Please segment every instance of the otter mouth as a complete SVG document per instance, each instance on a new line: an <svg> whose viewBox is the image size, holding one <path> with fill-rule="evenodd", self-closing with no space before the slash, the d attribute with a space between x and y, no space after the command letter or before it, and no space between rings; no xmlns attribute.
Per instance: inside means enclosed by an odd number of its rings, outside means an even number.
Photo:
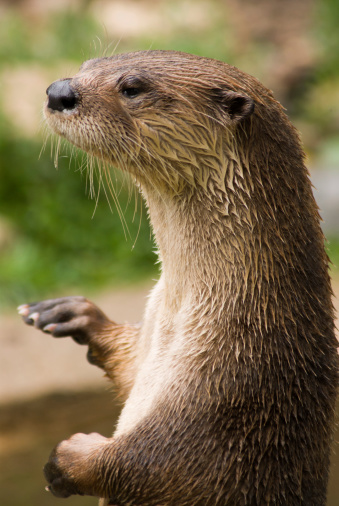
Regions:
<svg viewBox="0 0 339 506"><path fill-rule="evenodd" d="M56 81L49 86L46 91L47 95L47 101L46 105L47 109L51 112L60 112L67 113L73 112L77 108L78 102L78 96L72 88L70 84L70 79L66 79L62 80Z"/></svg>

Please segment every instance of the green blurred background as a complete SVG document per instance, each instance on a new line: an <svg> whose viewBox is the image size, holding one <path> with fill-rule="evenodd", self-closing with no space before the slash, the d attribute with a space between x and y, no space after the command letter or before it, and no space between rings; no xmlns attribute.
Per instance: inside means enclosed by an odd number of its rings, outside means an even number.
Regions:
<svg viewBox="0 0 339 506"><path fill-rule="evenodd" d="M135 214L135 194L123 186L118 173L117 190L129 232L126 239L118 213L113 202L111 211L102 191L98 203L86 196L86 172L83 156L75 154L70 161L71 150L65 146L59 151L58 170L54 169L50 139L43 150L44 131L41 111L47 85L58 78L72 75L84 59L107 52L155 48L176 49L216 58L229 62L256 76L274 91L301 132L310 165L322 169L339 164L338 130L339 122L339 4L338 0L238 1L137 1L43 1L15 0L0 4L0 287L0 307L13 306L23 301L58 293L68 285L84 288L99 288L107 284L132 282L154 271L154 256L145 212ZM338 241L331 230L329 254L337 264Z"/></svg>
<svg viewBox="0 0 339 506"><path fill-rule="evenodd" d="M93 200L89 194L84 155L62 145L55 169L52 143L44 128L41 112L47 86L57 78L73 76L83 60L104 54L143 49L175 49L224 60L257 77L274 92L301 133L312 174L321 181L330 174L329 185L333 189L336 184L339 164L339 0L188 0L184 1L150 0L93 1L89 0L1 0L0 5L0 311L9 312L19 303L67 292L67 288L86 294L136 283L156 276L154 248L145 210L138 195L118 172L114 177L120 204L128 229L127 233L113 202L108 202L102 190ZM40 456L36 449L40 440L46 455L68 418L77 415L59 414L65 405L76 405L85 418L87 400L79 395L74 398L53 398L3 408L0 423L6 437L15 430L26 443L25 449L6 455L7 466L0 494L0 503L5 506L59 504L54 498L39 495L34 481ZM339 261L339 216L334 215L333 226L325 230L329 239L328 248L336 280ZM66 504L96 504L94 499L70 498ZM53 437L48 433L51 419L58 420L58 431L53 427ZM87 430L105 430L99 426L90 418ZM330 504L339 504L334 484ZM20 433L23 418L26 422L24 435ZM72 426L69 431L86 429ZM61 430L60 439L67 435ZM101 409L103 420L106 413Z"/></svg>

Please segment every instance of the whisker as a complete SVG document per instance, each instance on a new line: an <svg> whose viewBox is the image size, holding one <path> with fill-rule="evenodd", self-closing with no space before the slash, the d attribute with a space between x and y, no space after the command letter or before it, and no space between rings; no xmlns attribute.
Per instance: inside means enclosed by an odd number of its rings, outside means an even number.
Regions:
<svg viewBox="0 0 339 506"><path fill-rule="evenodd" d="M104 173L110 194L115 204L123 229L126 241L128 237L131 237L129 229L123 213L119 202L116 193L114 186L111 179L110 172L107 166L105 166L104 169Z"/></svg>
<svg viewBox="0 0 339 506"><path fill-rule="evenodd" d="M100 168L99 164L99 160L97 160L97 164L98 174L97 179L98 177L98 187L97 196L95 202L95 206L93 211L92 218L92 220L94 216L98 205L100 195L100 191L103 186L101 166Z"/></svg>
<svg viewBox="0 0 339 506"><path fill-rule="evenodd" d="M57 140L54 153L54 158L53 163L54 161L54 166L57 170L58 168L58 161L60 149L61 143L61 138L59 137L58 136Z"/></svg>
<svg viewBox="0 0 339 506"><path fill-rule="evenodd" d="M44 137L43 143L39 153L39 160L46 149L47 143L51 138L52 137L52 133L46 128L46 131Z"/></svg>
<svg viewBox="0 0 339 506"><path fill-rule="evenodd" d="M139 223L137 233L131 249L133 250L135 246L140 233L142 220L142 213L143 207L141 202L140 208ZM139 193L140 197L141 199L141 195ZM137 207L136 205L135 207ZM136 200L137 202L137 199Z"/></svg>
<svg viewBox="0 0 339 506"><path fill-rule="evenodd" d="M121 36L118 40L116 44L113 49L113 50L110 55L110 56L114 56L121 42L123 37ZM109 48L108 46L107 50ZM111 41L111 43L110 46L112 43Z"/></svg>

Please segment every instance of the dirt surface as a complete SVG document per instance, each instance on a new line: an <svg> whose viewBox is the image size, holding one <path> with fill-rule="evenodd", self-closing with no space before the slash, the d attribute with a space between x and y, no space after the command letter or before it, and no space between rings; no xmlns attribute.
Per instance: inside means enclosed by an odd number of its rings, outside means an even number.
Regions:
<svg viewBox="0 0 339 506"><path fill-rule="evenodd" d="M102 387L107 386L107 381L103 377L102 371L90 365L86 359L87 347L76 344L72 339L64 338L56 339L24 324L19 316L15 314L0 315L0 405L8 402L25 400L55 391L60 392ZM139 322L142 318L147 295L151 285L134 288L108 292L92 299L110 318L118 322ZM69 295L79 295L71 293Z"/></svg>

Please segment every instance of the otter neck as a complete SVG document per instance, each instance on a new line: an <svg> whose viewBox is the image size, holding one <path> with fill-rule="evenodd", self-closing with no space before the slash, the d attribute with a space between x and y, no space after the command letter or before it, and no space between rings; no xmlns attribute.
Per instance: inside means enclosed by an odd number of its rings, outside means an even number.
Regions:
<svg viewBox="0 0 339 506"><path fill-rule="evenodd" d="M240 291L243 284L241 279L244 275L241 258L245 247L243 243L244 233L244 227L242 223L242 234L236 234L232 224L235 220L224 214L218 212L218 205L214 202L202 198L179 196L172 196L167 193L159 195L156 191L146 190L144 194L147 202L151 221L159 251L166 291L173 300L173 305L180 305L183 298L190 294L202 294L219 292L220 303L227 304L227 298L233 301L237 299L236 293ZM245 230L247 249L250 244L250 232Z"/></svg>
<svg viewBox="0 0 339 506"><path fill-rule="evenodd" d="M281 213L279 220L273 219L267 209L274 205L268 201L269 196L260 194L256 187L249 191L244 181L241 187L237 184L237 192L232 191L232 184L226 191L218 185L208 192L201 188L192 193L178 195L143 187L162 265L162 279L170 306L177 311L182 304L199 307L206 312L209 308L215 315L222 314L224 325L231 327L235 319L255 328L258 336L272 328L285 327L284 314L299 312L301 302L294 295L294 286L306 281L306 268L291 273L286 266L291 261L301 265L306 262L303 251L306 239L300 233L293 242L287 234L289 229L285 224L300 218L297 202L289 215ZM280 311L279 300L283 300L285 311ZM261 213L257 204L259 200L263 204Z"/></svg>

